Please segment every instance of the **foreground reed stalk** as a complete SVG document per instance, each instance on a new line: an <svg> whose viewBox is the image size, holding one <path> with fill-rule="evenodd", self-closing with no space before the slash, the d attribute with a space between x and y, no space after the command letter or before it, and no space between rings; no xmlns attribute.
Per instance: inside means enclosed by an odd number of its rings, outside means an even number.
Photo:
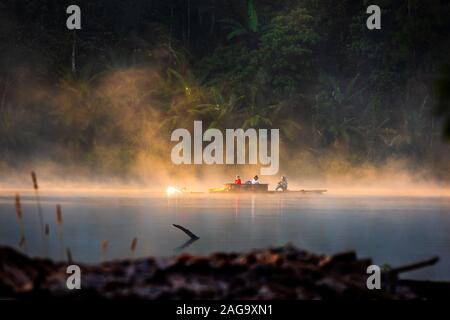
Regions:
<svg viewBox="0 0 450 320"><path fill-rule="evenodd" d="M20 196L19 194L16 194L15 199L15 207L16 215L19 223L20 233L20 237L19 246L26 254L27 252L26 241L24 228L23 221L23 214L21 205Z"/></svg>
<svg viewBox="0 0 450 320"><path fill-rule="evenodd" d="M102 241L101 246L101 261L105 261L106 259L106 257L108 249L109 244L107 240L103 240L105 241Z"/></svg>
<svg viewBox="0 0 450 320"><path fill-rule="evenodd" d="M137 245L137 238L134 238L132 241L130 248L131 252L131 258L134 258L135 254L135 252Z"/></svg>
<svg viewBox="0 0 450 320"><path fill-rule="evenodd" d="M41 242L43 246L44 255L46 258L47 254L47 245L45 237L45 227L44 223L43 212L40 200L39 192L39 188L37 180L37 177L34 171L31 174L35 196L37 207L39 218L41 233Z"/></svg>
<svg viewBox="0 0 450 320"><path fill-rule="evenodd" d="M62 235L63 226L62 223L62 210L60 205L58 204L56 207L56 219L58 238L60 250L60 255L61 259L64 259L64 245Z"/></svg>
<svg viewBox="0 0 450 320"><path fill-rule="evenodd" d="M70 265L73 261L73 258L72 253L70 249L71 248L66 248L67 260Z"/></svg>

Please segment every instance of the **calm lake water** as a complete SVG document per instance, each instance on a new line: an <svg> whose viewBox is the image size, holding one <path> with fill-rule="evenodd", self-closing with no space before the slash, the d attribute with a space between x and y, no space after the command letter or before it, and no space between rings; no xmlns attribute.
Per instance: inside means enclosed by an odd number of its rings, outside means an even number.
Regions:
<svg viewBox="0 0 450 320"><path fill-rule="evenodd" d="M26 252L33 256L48 256L57 260L66 259L62 249L68 247L76 261L91 263L106 260L131 257L130 245L134 237L138 239L135 257L152 255L169 256L181 252L205 255L217 251L244 251L289 243L319 253L329 254L348 249L355 249L359 256L373 257L375 263L382 265L386 263L395 266L408 263L438 255L441 259L437 265L406 274L410 278L440 280L450 280L450 198L360 197L348 197L289 195L235 195L217 196L206 194L171 196L164 194L149 194L137 196L101 196L95 194L81 196L41 195L41 201L45 223L49 225L49 235L42 240L38 211L33 195L22 197L23 227L26 239ZM15 213L13 195L3 194L0 198L0 244L18 248L21 236L20 225ZM187 248L179 249L189 239L184 233L173 227L173 223L183 225L201 238ZM59 230L55 220L55 204L62 204L63 226ZM108 244L107 252L101 253L101 243L106 240Z"/></svg>

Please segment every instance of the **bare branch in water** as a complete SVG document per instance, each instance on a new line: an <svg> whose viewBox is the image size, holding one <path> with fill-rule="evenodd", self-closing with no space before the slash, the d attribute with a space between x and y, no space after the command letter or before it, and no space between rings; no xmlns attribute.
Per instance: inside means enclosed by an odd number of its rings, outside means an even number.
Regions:
<svg viewBox="0 0 450 320"><path fill-rule="evenodd" d="M436 264L439 260L439 257L434 257L432 258L427 260L421 261L407 265L395 268L389 271L392 274L398 274L407 272L415 270L429 266Z"/></svg>
<svg viewBox="0 0 450 320"><path fill-rule="evenodd" d="M173 224L173 226L179 229L185 233L192 239L199 239L199 237L197 236L189 230L185 228L182 226L175 224Z"/></svg>

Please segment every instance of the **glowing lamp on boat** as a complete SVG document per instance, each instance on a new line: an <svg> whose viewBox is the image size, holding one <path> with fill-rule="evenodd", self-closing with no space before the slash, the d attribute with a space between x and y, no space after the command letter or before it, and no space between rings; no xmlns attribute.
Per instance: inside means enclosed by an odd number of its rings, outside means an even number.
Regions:
<svg viewBox="0 0 450 320"><path fill-rule="evenodd" d="M179 190L177 188L170 186L166 189L167 194L169 195L174 194L179 192Z"/></svg>

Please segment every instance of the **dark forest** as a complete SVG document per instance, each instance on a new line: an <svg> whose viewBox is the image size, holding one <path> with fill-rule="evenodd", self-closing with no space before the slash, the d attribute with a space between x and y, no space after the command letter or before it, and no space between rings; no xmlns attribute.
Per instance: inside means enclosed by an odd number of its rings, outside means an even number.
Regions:
<svg viewBox="0 0 450 320"><path fill-rule="evenodd" d="M387 0L376 1L382 11L382 30L368 30L366 25L368 1L294 0L278 1L256 0L210 0L62 1L0 0L0 162L9 167L19 166L25 161L40 159L76 164L98 173L126 172L142 152L159 155L173 128L192 126L193 120L200 119L213 128L280 128L283 158L303 162L335 157L353 166L369 163L379 167L391 159L405 159L410 169L424 165L430 168L436 178L446 178L448 171L448 148L445 144L445 130L450 131L448 121L445 129L445 116L449 116L449 99L450 5L449 1ZM66 27L66 9L69 4L78 4L82 11L82 31L69 31Z"/></svg>

